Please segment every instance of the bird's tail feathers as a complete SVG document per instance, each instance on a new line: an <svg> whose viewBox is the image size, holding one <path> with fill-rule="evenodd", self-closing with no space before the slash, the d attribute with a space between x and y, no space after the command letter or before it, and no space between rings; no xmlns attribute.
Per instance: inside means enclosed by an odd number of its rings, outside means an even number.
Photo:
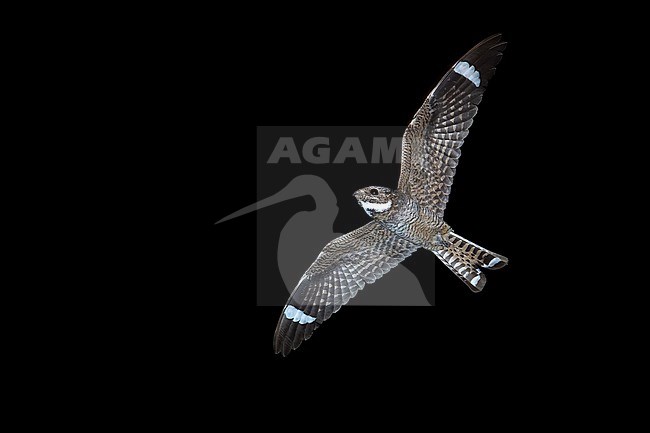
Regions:
<svg viewBox="0 0 650 433"><path fill-rule="evenodd" d="M457 276L474 292L478 292L482 290L486 282L486 277L480 268L493 269L498 269L503 267L508 264L508 259L501 255L492 252L452 232L448 234L450 246L445 249L432 252Z"/></svg>

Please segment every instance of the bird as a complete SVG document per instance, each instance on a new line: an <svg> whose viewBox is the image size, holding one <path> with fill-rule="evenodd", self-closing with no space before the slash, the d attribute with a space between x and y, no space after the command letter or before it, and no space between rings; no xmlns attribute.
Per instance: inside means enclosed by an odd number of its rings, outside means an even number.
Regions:
<svg viewBox="0 0 650 433"><path fill-rule="evenodd" d="M327 182L321 177L309 174L304 174L295 177L279 191L220 219L216 224L220 224L249 213L303 196L310 196L314 202L314 210L296 212L286 223L279 236L277 250L277 265L289 295L293 290L295 283L319 251L321 246L340 234L334 232L333 225L339 211L336 195ZM399 265L389 276L373 287L373 291L360 299L356 299L360 305L391 305L430 306L418 278L406 267ZM283 297L272 305L284 305L286 294ZM402 289L398 292L390 289L396 286ZM305 245L298 250L295 245Z"/></svg>
<svg viewBox="0 0 650 433"><path fill-rule="evenodd" d="M488 250L458 235L443 218L465 138L468 134L488 83L493 76L507 44L499 33L482 40L458 60L446 73L427 97L406 128L402 138L401 168L397 188L370 186L358 190L352 195L371 219L367 224L329 242L301 277L281 313L275 332L273 344L275 353L286 356L311 337L313 332L367 285L373 283L419 249L429 250L474 293L482 291L487 281L483 269L500 269L509 263L506 257Z"/></svg>

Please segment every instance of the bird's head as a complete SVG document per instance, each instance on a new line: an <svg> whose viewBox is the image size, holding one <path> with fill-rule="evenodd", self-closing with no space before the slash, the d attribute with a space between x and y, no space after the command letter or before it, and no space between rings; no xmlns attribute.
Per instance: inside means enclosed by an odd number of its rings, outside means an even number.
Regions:
<svg viewBox="0 0 650 433"><path fill-rule="evenodd" d="M374 217L388 213L392 207L396 199L395 192L389 188L376 186L370 186L358 190L353 194L359 204L366 212L369 216Z"/></svg>

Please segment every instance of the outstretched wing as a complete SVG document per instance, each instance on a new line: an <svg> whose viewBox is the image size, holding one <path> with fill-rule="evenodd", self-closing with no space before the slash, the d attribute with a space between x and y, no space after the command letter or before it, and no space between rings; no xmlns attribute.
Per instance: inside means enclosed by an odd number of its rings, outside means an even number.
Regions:
<svg viewBox="0 0 650 433"><path fill-rule="evenodd" d="M449 70L427 98L406 129L402 142L402 163L398 188L417 200L420 204L434 209L439 217L443 216L460 155L460 149L468 133L489 80L493 75L507 43L501 41L501 35L494 35L479 43L466 54Z"/></svg>
<svg viewBox="0 0 650 433"><path fill-rule="evenodd" d="M368 284L372 283L381 277L418 249L415 244L392 233L375 220L328 243L315 261L304 274L286 304L281 315L275 332L274 343L275 352L285 356L293 349L299 347L303 340L309 339L315 329L337 311Z"/></svg>

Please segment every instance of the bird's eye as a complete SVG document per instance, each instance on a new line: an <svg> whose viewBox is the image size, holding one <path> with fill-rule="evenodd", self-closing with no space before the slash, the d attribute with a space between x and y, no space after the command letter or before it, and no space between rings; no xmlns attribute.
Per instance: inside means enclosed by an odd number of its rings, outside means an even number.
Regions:
<svg viewBox="0 0 650 433"><path fill-rule="evenodd" d="M373 188L373 189L370 190L370 192L371 194L376 196L377 194L378 196L378 190Z"/></svg>

